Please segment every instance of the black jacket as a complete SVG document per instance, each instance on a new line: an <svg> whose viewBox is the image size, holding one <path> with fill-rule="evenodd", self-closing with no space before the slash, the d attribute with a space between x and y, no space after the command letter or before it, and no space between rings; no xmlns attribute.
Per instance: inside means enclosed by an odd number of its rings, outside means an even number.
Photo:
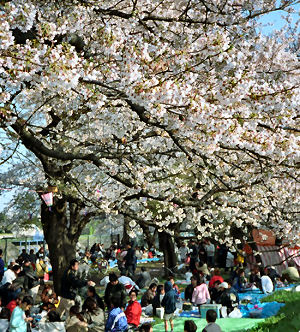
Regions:
<svg viewBox="0 0 300 332"><path fill-rule="evenodd" d="M113 285L110 283L107 284L105 291L104 299L107 306L110 311L111 307L112 299L115 298L119 300L119 303L121 307L125 308L126 306L126 298L127 294L124 285L119 282L115 285Z"/></svg>
<svg viewBox="0 0 300 332"><path fill-rule="evenodd" d="M190 301L188 302L192 302L192 296L194 289L193 285L191 284L187 286L184 292L185 300Z"/></svg>
<svg viewBox="0 0 300 332"><path fill-rule="evenodd" d="M136 264L136 260L135 251L133 248L129 248L125 257L124 256L125 263L125 267L129 266L130 265L134 265Z"/></svg>
<svg viewBox="0 0 300 332"><path fill-rule="evenodd" d="M39 279L35 273L31 265L27 266L24 265L23 267L24 277L23 287L26 292L36 286L39 285Z"/></svg>
<svg viewBox="0 0 300 332"><path fill-rule="evenodd" d="M66 270L62 278L61 285L61 293L62 297L67 299L74 300L76 296L77 292L77 289L81 288L87 285L87 282L79 278L72 269L67 269L69 270Z"/></svg>

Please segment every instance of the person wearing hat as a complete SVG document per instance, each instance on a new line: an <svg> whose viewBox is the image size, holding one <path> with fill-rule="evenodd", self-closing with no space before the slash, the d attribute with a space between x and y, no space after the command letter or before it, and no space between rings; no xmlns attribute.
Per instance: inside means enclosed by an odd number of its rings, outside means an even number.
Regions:
<svg viewBox="0 0 300 332"><path fill-rule="evenodd" d="M234 292L231 291L230 289L231 289L228 283L226 282L224 282L220 284L219 287L221 294L217 302L222 305L222 306L227 307L227 314L228 314L233 311L234 308L237 307L238 303L238 299Z"/></svg>

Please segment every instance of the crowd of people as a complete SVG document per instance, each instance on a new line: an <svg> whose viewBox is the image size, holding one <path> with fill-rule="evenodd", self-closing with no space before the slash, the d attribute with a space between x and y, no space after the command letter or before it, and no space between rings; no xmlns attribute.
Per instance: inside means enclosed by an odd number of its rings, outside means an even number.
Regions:
<svg viewBox="0 0 300 332"><path fill-rule="evenodd" d="M44 247L40 248L36 253L32 250L28 253L24 248L16 260L11 260L6 269L2 257L2 252L0 248L0 331L21 332L33 331L48 332L52 331L83 332L137 331L146 332L154 330L147 321L142 325L142 312L163 318L166 332L174 330L174 315L176 310L184 304L198 307L201 316L201 306L208 303L216 303L226 307L229 315L239 304L239 293L247 290L256 288L267 294L272 292L277 284L283 281L300 281L297 269L290 264L281 277L272 266L262 269L257 265L248 271L241 253L231 253L225 248L219 252L227 262L224 268L220 268L214 245L208 240L203 243L197 243L192 240L188 246L184 244L178 249L179 263L186 267L185 276L190 282L182 295L173 275L169 276L165 282L160 284L157 278L152 278L150 272L143 266L137 274L136 269L138 257L152 258L155 254L155 249L147 250L135 247L133 242L124 247L113 246L105 250L102 244L96 244L76 258L72 259L61 279L61 289L58 297L51 283L44 282L45 276L49 274ZM82 277L79 271L80 258L84 260L100 257L107 259L114 258L118 260L119 276L113 272L101 280L100 285L105 287L103 299L98 293L93 281ZM217 332L221 331L216 322L216 310L207 310L205 317L208 323L203 332ZM185 332L194 332L197 328L194 322L187 320L184 326Z"/></svg>

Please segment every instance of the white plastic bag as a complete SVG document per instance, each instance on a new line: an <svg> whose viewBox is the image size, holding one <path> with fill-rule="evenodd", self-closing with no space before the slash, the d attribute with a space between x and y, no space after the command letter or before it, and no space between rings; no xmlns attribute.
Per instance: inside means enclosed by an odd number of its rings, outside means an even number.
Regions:
<svg viewBox="0 0 300 332"><path fill-rule="evenodd" d="M237 308L236 308L227 316L230 318L242 318L242 314L240 310Z"/></svg>

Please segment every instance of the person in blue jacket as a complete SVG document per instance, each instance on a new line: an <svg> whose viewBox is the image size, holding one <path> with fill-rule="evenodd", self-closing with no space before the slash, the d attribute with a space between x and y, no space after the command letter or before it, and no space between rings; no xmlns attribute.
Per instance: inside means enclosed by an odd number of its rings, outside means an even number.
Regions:
<svg viewBox="0 0 300 332"><path fill-rule="evenodd" d="M171 330L171 332L173 332L174 325L173 321L174 315L174 313L176 309L176 294L170 281L168 281L164 283L165 295L161 303L162 307L164 307L165 311L164 315L164 319L165 331L167 332L168 330L168 321L170 322Z"/></svg>
<svg viewBox="0 0 300 332"><path fill-rule="evenodd" d="M109 313L105 328L105 332L120 332L127 331L128 327L127 319L125 314L121 308L120 307L120 303L119 299L115 298L112 298L112 308Z"/></svg>

